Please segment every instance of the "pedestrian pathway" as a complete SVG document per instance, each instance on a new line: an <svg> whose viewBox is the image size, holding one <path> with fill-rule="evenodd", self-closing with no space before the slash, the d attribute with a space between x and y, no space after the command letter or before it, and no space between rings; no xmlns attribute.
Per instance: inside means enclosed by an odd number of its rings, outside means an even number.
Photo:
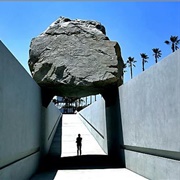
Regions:
<svg viewBox="0 0 180 180"><path fill-rule="evenodd" d="M61 157L73 156L77 156L76 137L79 135L77 134L81 134L82 140L82 155L85 155L92 154L90 155L97 154L105 155L105 153L94 138L88 130L84 125L80 119L78 115L74 114L66 115L67 114L63 115L62 126L62 152Z"/></svg>
<svg viewBox="0 0 180 180"><path fill-rule="evenodd" d="M141 176L125 168L121 168L117 169L94 169L76 170L59 170L56 175L54 179L55 180L72 180L70 179L77 180L112 180L146 180L146 178L144 178Z"/></svg>
<svg viewBox="0 0 180 180"><path fill-rule="evenodd" d="M58 163L56 169L50 169L40 173L36 174L31 180L71 180L69 179L78 180L97 180L102 179L107 180L111 179L116 180L143 180L147 179L125 168L120 168L113 166L111 161L109 161L109 157L105 153L88 130L84 125L78 115L70 114L72 115L63 115L62 126L62 151L61 158L57 159ZM77 156L76 138L79 133L83 137L82 144L82 156Z"/></svg>
<svg viewBox="0 0 180 180"><path fill-rule="evenodd" d="M84 157L86 163L89 163L90 158L93 161L97 160L98 162L103 159L106 155L94 138L88 130L84 125L80 119L78 115L63 115L62 130L62 157L69 159L67 158L70 156L76 156L77 152L76 149L76 145L75 141L78 134L80 133L83 139L82 144L82 154ZM100 169L96 167L95 166L93 170L91 166L91 168L83 169L82 167L79 169L66 169L58 170L54 179L55 180L67 180L71 179L76 180L97 180L102 179L106 180L110 179L117 180L121 179L122 180L146 180L143 177L125 168L106 168ZM77 157L70 157L75 161ZM80 162L81 159L83 159L83 157L77 161ZM69 164L73 164L72 161L71 163L67 163ZM103 161L103 163L107 163L105 162Z"/></svg>

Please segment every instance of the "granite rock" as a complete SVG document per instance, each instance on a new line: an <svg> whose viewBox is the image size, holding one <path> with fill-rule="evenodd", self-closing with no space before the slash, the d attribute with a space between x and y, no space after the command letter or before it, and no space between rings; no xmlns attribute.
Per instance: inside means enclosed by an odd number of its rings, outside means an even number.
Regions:
<svg viewBox="0 0 180 180"><path fill-rule="evenodd" d="M46 87L55 95L73 97L81 97L101 93L106 89L113 85L118 86L122 84L123 66L123 61L121 55L120 48L117 42L113 41L110 41L106 34L105 27L100 23L96 21L82 20L77 19L72 21L68 18L61 17L54 22L41 34L35 38L32 39L30 46L28 63L33 79L42 87Z"/></svg>

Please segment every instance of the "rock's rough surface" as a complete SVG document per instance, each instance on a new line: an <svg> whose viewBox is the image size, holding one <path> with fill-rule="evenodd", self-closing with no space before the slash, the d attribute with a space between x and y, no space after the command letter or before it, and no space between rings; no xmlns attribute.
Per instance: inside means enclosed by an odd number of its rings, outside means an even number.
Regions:
<svg viewBox="0 0 180 180"><path fill-rule="evenodd" d="M28 62L30 70L34 79L41 87L45 87L51 90L54 95L74 97L81 97L94 94L102 93L104 90L112 85L119 85L122 83L123 61L120 52L120 48L117 42L110 41L106 34L104 26L95 21L75 20L71 20L67 18L61 17L48 27L48 29L37 37L32 39L29 54L30 58Z"/></svg>

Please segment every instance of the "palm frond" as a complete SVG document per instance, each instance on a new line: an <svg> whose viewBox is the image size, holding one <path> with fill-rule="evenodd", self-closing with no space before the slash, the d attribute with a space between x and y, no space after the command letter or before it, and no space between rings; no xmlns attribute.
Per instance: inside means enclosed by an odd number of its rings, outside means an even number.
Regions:
<svg viewBox="0 0 180 180"><path fill-rule="evenodd" d="M178 40L178 36L171 36L170 39L172 43L174 43Z"/></svg>
<svg viewBox="0 0 180 180"><path fill-rule="evenodd" d="M148 55L147 55L144 53L140 53L140 54L143 59L148 59L149 58Z"/></svg>
<svg viewBox="0 0 180 180"><path fill-rule="evenodd" d="M167 40L163 43L166 43L168 45L171 43Z"/></svg>
<svg viewBox="0 0 180 180"><path fill-rule="evenodd" d="M178 39L175 43L177 46L180 42L180 39Z"/></svg>
<svg viewBox="0 0 180 180"><path fill-rule="evenodd" d="M152 55L158 58L161 57L162 54L160 49L158 48L153 48L152 51L155 53Z"/></svg>
<svg viewBox="0 0 180 180"><path fill-rule="evenodd" d="M180 48L177 46L175 46L175 50L178 50Z"/></svg>

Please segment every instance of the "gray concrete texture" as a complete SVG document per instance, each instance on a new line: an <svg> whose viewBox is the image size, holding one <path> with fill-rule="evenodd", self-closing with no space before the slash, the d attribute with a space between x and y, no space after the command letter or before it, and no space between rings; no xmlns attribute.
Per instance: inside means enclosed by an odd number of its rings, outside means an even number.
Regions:
<svg viewBox="0 0 180 180"><path fill-rule="evenodd" d="M55 177L54 180L70 180L73 176L73 180L81 180L79 179L86 180L97 180L102 179L106 180L110 179L117 180L145 180L147 179L125 168L120 168L122 169L116 168L111 168L109 169L94 169L76 170L60 170L57 172Z"/></svg>
<svg viewBox="0 0 180 180"><path fill-rule="evenodd" d="M125 167L149 179L180 179L180 145L179 141L180 133L180 123L179 119L180 115L180 100L179 96L180 84L179 72L180 66L180 50L178 50L171 54L147 70L123 85L119 87L119 109L120 116L113 115L113 105L107 107L103 106L104 110L99 108L99 111L105 111L106 115L106 119L102 120L102 114L97 114L93 111L97 105L92 104L87 111L86 108L83 113L84 118L88 120L88 122L93 123L91 119L96 118L96 121L102 122L102 126L104 127L104 123L110 123L110 121L119 121L119 130L122 130L122 134L119 134L121 140L118 144L118 148L120 151L124 148ZM113 134L114 131L113 126L105 124L108 132L112 133L111 139L107 139L107 141L114 141ZM111 109L111 114L107 113ZM108 146L113 143L108 142ZM119 152L121 157L122 152Z"/></svg>
<svg viewBox="0 0 180 180"><path fill-rule="evenodd" d="M169 56L130 81L119 88L123 126L124 138L124 142L126 145L152 148L155 149L161 149L169 151L180 151L180 143L177 143L179 139L180 135L180 123L179 119L180 115L180 97L179 99L180 91L180 76L179 72L180 68L180 50L176 51L178 52L173 53Z"/></svg>
<svg viewBox="0 0 180 180"><path fill-rule="evenodd" d="M42 149L41 153L45 155L48 153L52 141L61 117L62 115L59 110L59 109L54 106L54 103L51 102L48 106L47 108L43 107L42 108L41 128L41 149Z"/></svg>
<svg viewBox="0 0 180 180"><path fill-rule="evenodd" d="M45 137L49 136L51 130L60 114L61 113L53 108L56 108L51 106L42 111L41 98L41 89L10 52L0 40L0 101L1 99L0 108L0 143L1 141L0 150L0 179L28 179L37 168L41 152L45 146L48 150L48 146L50 146L52 138L48 139L44 139L44 147L41 145L42 139L42 134L44 130ZM44 125L45 129L41 130ZM45 127L44 124L48 124Z"/></svg>
<svg viewBox="0 0 180 180"><path fill-rule="evenodd" d="M180 179L180 138L180 123L179 119L180 115L180 80L179 76L180 64L180 49L167 57L119 88L122 122L124 142L126 165L126 167L151 179Z"/></svg>
<svg viewBox="0 0 180 180"><path fill-rule="evenodd" d="M156 180L179 180L180 178L180 161L162 157L144 153L142 152L137 152L129 150L125 150L126 164L126 168L149 179Z"/></svg>

